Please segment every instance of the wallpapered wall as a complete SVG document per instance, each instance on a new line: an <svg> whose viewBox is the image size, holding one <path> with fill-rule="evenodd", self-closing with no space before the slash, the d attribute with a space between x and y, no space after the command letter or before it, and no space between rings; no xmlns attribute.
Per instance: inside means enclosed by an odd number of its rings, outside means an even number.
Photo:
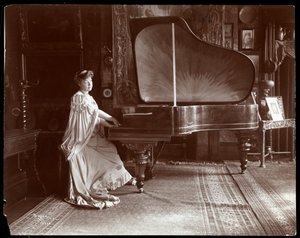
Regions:
<svg viewBox="0 0 300 238"><path fill-rule="evenodd" d="M201 39L208 42L219 45L222 45L222 27L224 23L225 6L217 5L137 5L135 6L128 6L129 10L129 17L132 18L142 17L161 16L179 16L184 18L188 23L194 33Z"/></svg>

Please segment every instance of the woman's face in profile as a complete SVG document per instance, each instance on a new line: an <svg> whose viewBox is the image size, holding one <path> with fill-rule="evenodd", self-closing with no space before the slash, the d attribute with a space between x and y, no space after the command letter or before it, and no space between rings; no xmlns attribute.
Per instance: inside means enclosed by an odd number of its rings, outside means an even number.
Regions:
<svg viewBox="0 0 300 238"><path fill-rule="evenodd" d="M82 80L79 83L80 90L84 92L88 92L92 90L93 84L92 78L90 77L87 78Z"/></svg>

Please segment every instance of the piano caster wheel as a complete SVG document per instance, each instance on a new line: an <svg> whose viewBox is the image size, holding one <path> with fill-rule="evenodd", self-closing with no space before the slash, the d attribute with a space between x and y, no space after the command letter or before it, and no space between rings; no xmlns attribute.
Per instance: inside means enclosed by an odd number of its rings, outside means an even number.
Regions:
<svg viewBox="0 0 300 238"><path fill-rule="evenodd" d="M143 185L144 185L143 181L137 180L137 185L136 183L137 187L139 193L143 193L144 191Z"/></svg>

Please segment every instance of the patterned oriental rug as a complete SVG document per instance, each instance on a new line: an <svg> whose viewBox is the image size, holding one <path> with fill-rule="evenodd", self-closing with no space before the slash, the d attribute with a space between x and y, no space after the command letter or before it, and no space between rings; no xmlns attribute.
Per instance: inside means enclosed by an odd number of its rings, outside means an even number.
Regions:
<svg viewBox="0 0 300 238"><path fill-rule="evenodd" d="M113 193L120 197L121 201L118 205L104 210L86 209L78 208L66 203L56 196L50 196L30 211L11 224L10 225L11 235L243 235L264 236L269 234L268 226L272 226L275 222L264 207L266 203L276 203L279 207L282 201L278 200L278 196L264 196L265 202L259 200L261 196L269 192L264 190L259 183L255 183L259 188L255 189L251 185L252 191L258 191L257 196L251 192L251 196L256 197L250 204L247 200L224 164L191 164L170 165L158 164L155 168L155 177L144 184L145 193L137 193L136 186L124 186ZM293 214L289 215L288 211L281 214L289 223L289 232L293 222ZM261 220L252 207L252 203L257 209L263 209L267 215ZM246 182L255 182L254 176L247 174ZM248 183L242 186L250 186Z"/></svg>
<svg viewBox="0 0 300 238"><path fill-rule="evenodd" d="M239 164L232 162L226 163L229 171L245 196L249 204L258 218L268 236L295 236L297 232L296 219L296 167L295 162L286 162L268 161L266 164L266 168L259 167L259 161L255 162L249 162L248 165L247 171L242 177L238 172L240 171ZM277 179L280 175L281 179Z"/></svg>

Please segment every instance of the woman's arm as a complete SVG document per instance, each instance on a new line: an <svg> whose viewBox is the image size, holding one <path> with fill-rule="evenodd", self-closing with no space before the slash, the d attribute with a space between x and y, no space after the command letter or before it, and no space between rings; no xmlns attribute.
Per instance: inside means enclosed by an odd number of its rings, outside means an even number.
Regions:
<svg viewBox="0 0 300 238"><path fill-rule="evenodd" d="M118 125L114 125L110 123L106 120L102 118L99 117L98 120L99 118L99 122L102 126L107 127L114 127Z"/></svg>
<svg viewBox="0 0 300 238"><path fill-rule="evenodd" d="M99 109L99 117L109 121L112 117L112 116L105 112Z"/></svg>
<svg viewBox="0 0 300 238"><path fill-rule="evenodd" d="M117 119L105 112L99 109L99 116L100 118L105 120L108 121L112 122L115 126L119 126L120 124ZM103 125L103 121L101 121L102 123Z"/></svg>

